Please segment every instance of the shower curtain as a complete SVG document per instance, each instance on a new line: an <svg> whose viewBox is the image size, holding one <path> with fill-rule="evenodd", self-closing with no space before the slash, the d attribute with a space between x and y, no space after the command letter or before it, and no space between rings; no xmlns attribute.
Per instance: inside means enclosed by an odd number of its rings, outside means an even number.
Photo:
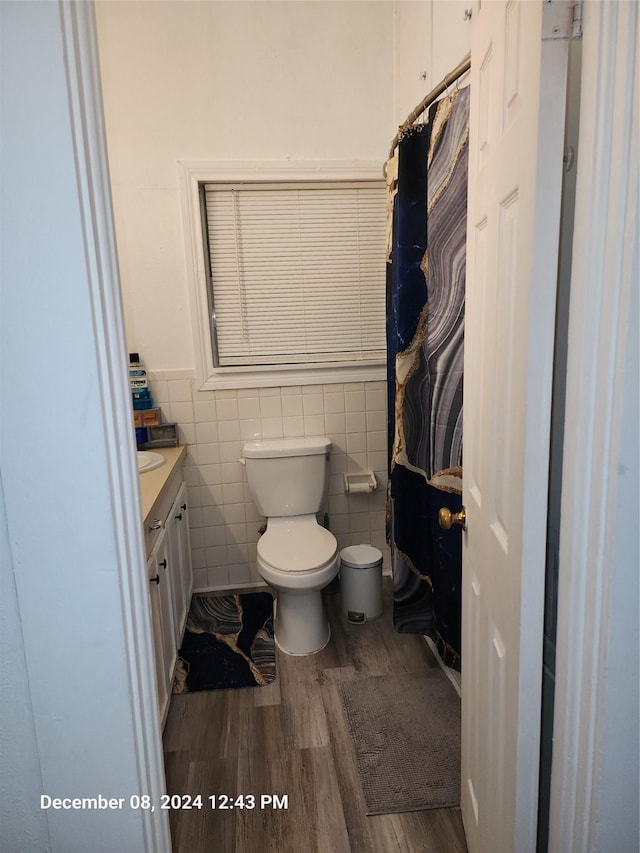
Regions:
<svg viewBox="0 0 640 853"><path fill-rule="evenodd" d="M439 508L461 509L463 337L465 277L469 88L464 88L431 106L427 123L413 127L400 140L396 154L388 161L387 324L389 443L389 496L387 504L387 533L390 545L394 588L394 625L399 632L426 634L434 640L445 663L460 669L461 571L461 527L455 526L446 532L437 525Z"/></svg>

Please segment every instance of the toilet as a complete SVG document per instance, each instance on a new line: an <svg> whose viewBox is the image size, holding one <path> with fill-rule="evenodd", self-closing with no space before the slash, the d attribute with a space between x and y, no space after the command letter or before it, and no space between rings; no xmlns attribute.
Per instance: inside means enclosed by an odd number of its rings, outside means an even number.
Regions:
<svg viewBox="0 0 640 853"><path fill-rule="evenodd" d="M316 514L322 507L327 491L331 441L326 437L313 437L251 441L243 446L243 458L250 490L257 509L267 518L267 527L257 544L257 570L266 583L276 591L275 624L275 637L278 647L287 654L302 655L312 654L323 649L330 640L330 626L324 610L321 592L337 575L339 568L339 554L336 538L317 521Z"/></svg>

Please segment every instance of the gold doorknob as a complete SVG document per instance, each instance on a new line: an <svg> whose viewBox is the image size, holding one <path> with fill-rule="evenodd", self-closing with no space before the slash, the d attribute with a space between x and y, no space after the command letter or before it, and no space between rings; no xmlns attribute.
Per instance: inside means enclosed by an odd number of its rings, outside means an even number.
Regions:
<svg viewBox="0 0 640 853"><path fill-rule="evenodd" d="M453 524L458 524L464 529L466 529L466 510L464 505L459 512L453 513L447 508L440 508L438 516L439 526L443 529L447 530L451 528Z"/></svg>

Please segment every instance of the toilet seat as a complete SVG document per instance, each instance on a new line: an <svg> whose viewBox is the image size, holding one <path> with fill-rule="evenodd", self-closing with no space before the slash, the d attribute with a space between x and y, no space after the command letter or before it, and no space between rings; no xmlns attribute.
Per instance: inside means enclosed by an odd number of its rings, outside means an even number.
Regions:
<svg viewBox="0 0 640 853"><path fill-rule="evenodd" d="M335 537L317 522L315 515L269 519L266 531L258 541L257 552L260 561L266 566L276 571L298 575L323 569L335 561L338 549Z"/></svg>

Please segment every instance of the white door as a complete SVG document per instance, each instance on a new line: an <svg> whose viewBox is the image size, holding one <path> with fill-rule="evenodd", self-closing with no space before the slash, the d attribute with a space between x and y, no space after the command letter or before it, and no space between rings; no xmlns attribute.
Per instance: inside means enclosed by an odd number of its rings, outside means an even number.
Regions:
<svg viewBox="0 0 640 853"><path fill-rule="evenodd" d="M463 536L462 745L462 813L470 853L518 853L535 850L538 777L549 434L567 58L571 8L561 0L527 0L523 2L484 1L472 22L472 53L467 254L467 300L465 336L464 467L463 501L467 511L467 529Z"/></svg>

